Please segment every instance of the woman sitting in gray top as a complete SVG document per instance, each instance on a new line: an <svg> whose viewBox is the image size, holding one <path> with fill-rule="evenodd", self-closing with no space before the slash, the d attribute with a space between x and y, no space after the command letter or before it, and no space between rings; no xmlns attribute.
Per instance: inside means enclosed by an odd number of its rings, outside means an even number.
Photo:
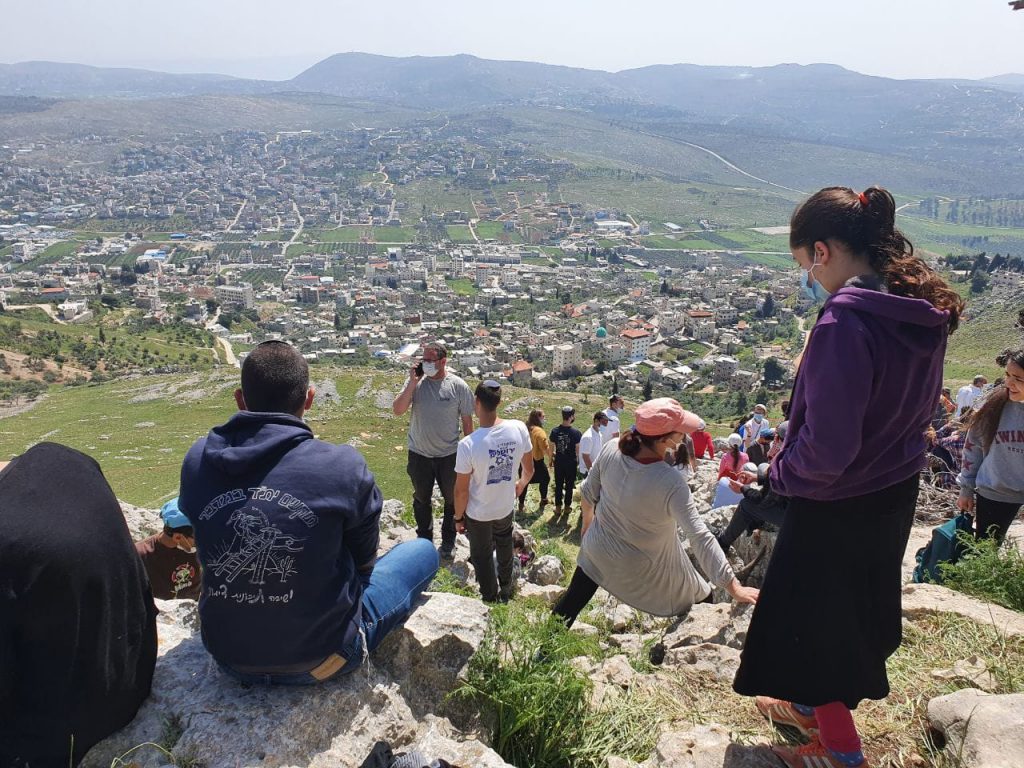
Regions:
<svg viewBox="0 0 1024 768"><path fill-rule="evenodd" d="M755 603L759 590L740 585L717 542L699 518L688 487L677 470L665 462L666 453L674 451L687 434L695 430L700 420L671 398L659 398L645 402L636 409L634 427L620 435L618 445L605 445L582 487L583 536L576 568L568 590L552 610L570 626L600 586L624 603L653 615L673 616L687 611L693 604L709 598L712 587L693 567L675 530L681 528L710 582L727 590L737 602Z"/></svg>

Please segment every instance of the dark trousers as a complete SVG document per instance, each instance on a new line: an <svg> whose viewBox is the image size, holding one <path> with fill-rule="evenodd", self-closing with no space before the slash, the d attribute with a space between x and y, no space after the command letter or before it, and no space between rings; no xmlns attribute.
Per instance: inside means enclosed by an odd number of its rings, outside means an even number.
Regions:
<svg viewBox="0 0 1024 768"><path fill-rule="evenodd" d="M413 511L417 526L417 537L433 540L433 528L434 522L431 501L434 484L437 484L444 500L443 515L441 530L442 548L450 548L454 546L456 534L454 519L454 495L456 454L432 459L409 450L407 469L413 488Z"/></svg>
<svg viewBox="0 0 1024 768"><path fill-rule="evenodd" d="M553 609L553 614L561 618L567 627L571 627L581 611L590 602L599 586L577 566L567 589Z"/></svg>
<svg viewBox="0 0 1024 768"><path fill-rule="evenodd" d="M729 548L741 534L761 527L767 523L780 527L785 517L785 508L779 504L771 501L759 503L745 497L737 507L727 527L717 538L720 545L727 554Z"/></svg>
<svg viewBox="0 0 1024 768"><path fill-rule="evenodd" d="M975 519L976 539L994 538L1001 543L1005 537L1011 524L1022 507L1018 504L994 501L976 494Z"/></svg>
<svg viewBox="0 0 1024 768"><path fill-rule="evenodd" d="M577 467L576 462L561 464L556 461L554 468L554 477L555 481L554 494L555 506L559 507L563 505L563 496L565 506L571 506L573 494L575 487L577 472Z"/></svg>
<svg viewBox="0 0 1024 768"><path fill-rule="evenodd" d="M550 481L550 475L547 467L543 460L534 459L534 473L528 486L524 488L522 493L519 497L520 504L525 504L527 494L529 485L538 484L541 499L547 501L548 489ZM520 477L523 472L520 466Z"/></svg>
<svg viewBox="0 0 1024 768"><path fill-rule="evenodd" d="M493 602L499 599L506 601L511 598L513 590L513 515L511 511L506 517L491 521L478 521L466 515L466 532L470 546L470 559L474 567L482 598L485 602ZM496 552L497 570L493 559Z"/></svg>

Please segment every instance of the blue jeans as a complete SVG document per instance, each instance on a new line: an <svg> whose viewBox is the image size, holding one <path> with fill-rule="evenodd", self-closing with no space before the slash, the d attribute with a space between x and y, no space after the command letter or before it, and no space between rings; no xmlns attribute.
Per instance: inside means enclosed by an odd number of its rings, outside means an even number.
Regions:
<svg viewBox="0 0 1024 768"><path fill-rule="evenodd" d="M404 622L411 612L415 602L433 579L439 567L439 555L431 540L417 539L399 544L378 560L371 573L359 575L363 587L359 633L344 647L337 652L346 662L337 674L349 674L360 666L364 653L364 636L367 653L375 650L390 632ZM242 673L221 664L222 671L243 682L285 685L311 685L321 681L308 672L290 674L258 674Z"/></svg>

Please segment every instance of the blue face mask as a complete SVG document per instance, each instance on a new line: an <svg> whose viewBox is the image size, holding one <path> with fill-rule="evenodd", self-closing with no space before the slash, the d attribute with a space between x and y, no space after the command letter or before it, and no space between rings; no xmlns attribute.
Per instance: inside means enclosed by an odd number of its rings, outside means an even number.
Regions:
<svg viewBox="0 0 1024 768"><path fill-rule="evenodd" d="M800 277L800 286L803 292L808 298L817 303L821 303L828 299L831 294L820 282L816 280L813 285L808 281L813 268L820 265L817 262L812 265L810 272L807 270L801 270Z"/></svg>
<svg viewBox="0 0 1024 768"><path fill-rule="evenodd" d="M754 414L753 419L757 422L759 423L763 421L764 417L763 415L758 413L759 414Z"/></svg>

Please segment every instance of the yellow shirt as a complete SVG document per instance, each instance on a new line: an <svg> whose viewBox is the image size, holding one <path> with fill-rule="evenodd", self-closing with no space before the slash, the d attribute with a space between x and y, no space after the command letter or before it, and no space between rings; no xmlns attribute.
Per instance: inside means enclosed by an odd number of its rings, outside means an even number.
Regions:
<svg viewBox="0 0 1024 768"><path fill-rule="evenodd" d="M543 461L546 459L549 447L549 440L547 435L543 428L538 426L533 426L529 429L532 446L532 456L535 461Z"/></svg>

